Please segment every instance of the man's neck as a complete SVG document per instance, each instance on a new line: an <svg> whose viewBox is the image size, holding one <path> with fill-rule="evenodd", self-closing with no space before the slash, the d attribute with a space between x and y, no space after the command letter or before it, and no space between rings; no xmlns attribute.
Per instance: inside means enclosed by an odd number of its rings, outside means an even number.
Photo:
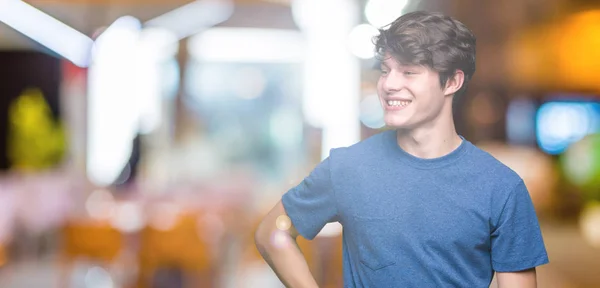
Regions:
<svg viewBox="0 0 600 288"><path fill-rule="evenodd" d="M460 146L462 140L457 133L454 124L451 113L450 116L446 115L441 115L431 123L425 127L419 127L415 129L406 130L398 129L396 134L398 144L403 150L412 155L419 158L429 159L441 157L450 153Z"/></svg>

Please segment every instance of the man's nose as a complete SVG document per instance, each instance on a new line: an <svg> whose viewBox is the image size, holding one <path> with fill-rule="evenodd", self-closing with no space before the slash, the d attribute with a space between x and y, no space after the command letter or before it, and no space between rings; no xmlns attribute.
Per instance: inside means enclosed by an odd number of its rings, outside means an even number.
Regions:
<svg viewBox="0 0 600 288"><path fill-rule="evenodd" d="M396 72L392 71L388 73L388 74L383 80L382 87L386 93L391 93L396 92L402 90L405 84L404 78L399 74Z"/></svg>

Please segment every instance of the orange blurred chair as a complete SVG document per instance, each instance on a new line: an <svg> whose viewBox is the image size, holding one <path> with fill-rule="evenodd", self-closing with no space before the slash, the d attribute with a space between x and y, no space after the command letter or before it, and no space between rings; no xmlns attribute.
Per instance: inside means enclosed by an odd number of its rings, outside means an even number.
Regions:
<svg viewBox="0 0 600 288"><path fill-rule="evenodd" d="M62 238L63 246L61 256L61 287L69 287L65 285L73 264L77 259L87 259L107 266L118 260L118 258L124 247L124 238L120 231L112 227L107 221L93 221L68 221L62 230Z"/></svg>
<svg viewBox="0 0 600 288"><path fill-rule="evenodd" d="M5 244L1 242L0 243L0 268L2 268L8 262L8 258Z"/></svg>
<svg viewBox="0 0 600 288"><path fill-rule="evenodd" d="M214 287L217 279L216 270L211 252L213 247L206 240L201 234L210 232L199 219L199 215L191 213L178 216L176 221L172 226L165 229L158 229L150 225L144 228L141 234L139 256L139 274L138 287L149 287L153 275L161 268L175 267L184 270L186 277L186 287Z"/></svg>
<svg viewBox="0 0 600 288"><path fill-rule="evenodd" d="M325 288L343 288L343 253L342 244L343 246L342 234L332 237L325 237L316 239L319 243L318 247L321 257L321 268L320 270L322 274L320 278L321 282L319 286Z"/></svg>

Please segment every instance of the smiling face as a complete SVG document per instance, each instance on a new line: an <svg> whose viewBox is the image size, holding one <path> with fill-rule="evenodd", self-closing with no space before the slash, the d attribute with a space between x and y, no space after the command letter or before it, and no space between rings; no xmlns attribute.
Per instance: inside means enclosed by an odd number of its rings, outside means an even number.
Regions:
<svg viewBox="0 0 600 288"><path fill-rule="evenodd" d="M379 33L375 40L377 56L382 60L382 74L378 82L378 92L382 106L385 111L385 123L390 127L414 130L420 127L450 127L448 121L452 121L452 97L463 95L476 67L476 39L472 32L461 22L451 17L436 12L416 11L402 15ZM415 65L406 65L411 62Z"/></svg>
<svg viewBox="0 0 600 288"><path fill-rule="evenodd" d="M432 121L439 116L444 105L451 105L451 99L447 99L448 97L440 84L439 74L435 71L427 67L418 65L405 65L400 63L393 58L388 56L382 60L381 69L381 75L377 84L377 89L381 104L384 110L384 119L387 126L397 129L413 129Z"/></svg>

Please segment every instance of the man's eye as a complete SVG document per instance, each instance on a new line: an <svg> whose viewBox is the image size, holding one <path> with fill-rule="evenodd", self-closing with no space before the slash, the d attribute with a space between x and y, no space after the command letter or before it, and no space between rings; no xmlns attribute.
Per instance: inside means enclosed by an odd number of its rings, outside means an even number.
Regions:
<svg viewBox="0 0 600 288"><path fill-rule="evenodd" d="M413 75L417 74L417 73L410 71L405 71L404 74L407 75Z"/></svg>

